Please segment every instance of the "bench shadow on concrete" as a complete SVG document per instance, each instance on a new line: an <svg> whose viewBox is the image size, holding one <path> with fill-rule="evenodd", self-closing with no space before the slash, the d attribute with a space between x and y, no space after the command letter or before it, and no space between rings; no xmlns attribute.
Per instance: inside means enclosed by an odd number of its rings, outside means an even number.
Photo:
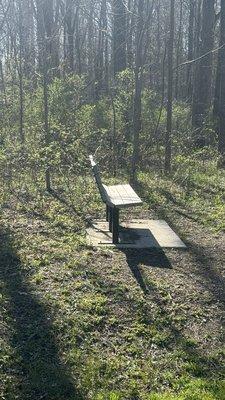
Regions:
<svg viewBox="0 0 225 400"><path fill-rule="evenodd" d="M7 322L7 335L9 335L9 342L14 352L13 370L15 371L15 379L18 379L17 392L13 394L18 400L31 399L49 399L60 400L65 398L69 400L72 399L82 400L83 398L67 368L63 363L59 356L59 349L55 337L55 332L51 320L51 316L43 302L33 290L29 282L30 268L28 271L21 261L16 252L10 231L6 230L0 230L0 278L3 284L3 297L6 301L5 319Z"/></svg>
<svg viewBox="0 0 225 400"><path fill-rule="evenodd" d="M124 246L131 244L133 244L137 243L138 247L141 248L149 247L156 248L160 248L160 246L158 242L154 236L151 232L150 229L140 228L127 228L120 226L120 231L119 235L121 239L122 244L120 245L124 244Z"/></svg>

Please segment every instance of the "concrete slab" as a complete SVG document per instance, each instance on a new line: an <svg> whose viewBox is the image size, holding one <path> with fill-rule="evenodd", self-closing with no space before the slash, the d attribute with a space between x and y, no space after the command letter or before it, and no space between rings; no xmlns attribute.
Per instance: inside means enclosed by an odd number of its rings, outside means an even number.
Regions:
<svg viewBox="0 0 225 400"><path fill-rule="evenodd" d="M164 220L134 220L127 222L122 222L120 226L119 239L119 244L116 245L112 244L112 235L108 228L108 223L103 220L93 221L93 226L87 229L87 239L89 244L95 247L105 247L128 248L186 248L186 246Z"/></svg>

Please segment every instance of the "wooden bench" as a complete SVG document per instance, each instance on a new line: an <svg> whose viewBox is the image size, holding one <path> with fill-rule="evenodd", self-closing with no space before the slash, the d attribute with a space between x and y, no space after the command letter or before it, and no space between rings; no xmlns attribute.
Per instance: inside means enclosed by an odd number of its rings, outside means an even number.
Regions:
<svg viewBox="0 0 225 400"><path fill-rule="evenodd" d="M91 162L92 169L97 186L101 196L102 201L106 204L106 221L109 222L109 229L112 233L112 240L115 245L119 242L119 210L123 208L133 207L142 205L142 201L129 184L125 184L108 186L104 185L102 182L98 167L92 155L90 155L89 158Z"/></svg>

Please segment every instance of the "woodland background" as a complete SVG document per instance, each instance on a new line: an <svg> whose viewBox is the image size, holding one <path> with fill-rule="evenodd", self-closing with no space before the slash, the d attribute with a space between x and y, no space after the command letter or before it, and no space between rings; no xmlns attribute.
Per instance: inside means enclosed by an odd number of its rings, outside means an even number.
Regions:
<svg viewBox="0 0 225 400"><path fill-rule="evenodd" d="M152 165L160 171L171 172L171 163L176 164L176 156L188 156L193 152L203 151L207 156L213 155L220 167L224 167L225 139L224 107L225 97L225 34L224 21L225 17L224 2L210 0L198 1L118 1L36 1L2 1L0 6L1 24L0 28L1 40L0 77L1 85L1 148L2 172L12 179L13 171L20 164L24 172L38 179L41 169L45 170L47 189L51 186L50 174L67 173L71 170L79 174L83 171L88 153L98 151L100 160L114 170L114 176L119 168L125 167L134 179L138 168L149 169Z"/></svg>
<svg viewBox="0 0 225 400"><path fill-rule="evenodd" d="M225 0L0 0L0 311L0 399L9 400L225 400L225 347L224 322L225 276L224 272L225 242ZM93 219L104 216L104 210L92 177L88 154L94 154L106 184L131 180L143 201L143 207L120 217L165 219L187 245L187 250L155 250L138 252L91 248L87 243L85 229Z"/></svg>

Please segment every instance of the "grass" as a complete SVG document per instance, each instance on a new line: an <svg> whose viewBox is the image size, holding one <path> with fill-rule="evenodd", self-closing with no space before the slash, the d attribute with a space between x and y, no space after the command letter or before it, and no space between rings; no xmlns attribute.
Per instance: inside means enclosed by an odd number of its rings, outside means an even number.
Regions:
<svg viewBox="0 0 225 400"><path fill-rule="evenodd" d="M84 188L81 181L76 180L72 190L60 193L60 198L47 195L29 182L30 192L21 193L14 188L14 195L2 194L0 263L1 267L0 328L2 333L0 341L0 399L5 400L47 399L52 400L123 400L225 400L225 349L221 321L223 302L212 302L213 288L204 286L199 280L193 254L176 252L139 254L89 248L85 240L85 227L90 217L100 215L102 207L93 185L87 180ZM213 165L196 169L194 165L189 172L187 181L184 165L170 180L149 172L140 174L141 190L145 200L144 213L154 209L160 215L179 219L185 213L204 231L222 232L224 228L224 213L223 190L225 178L223 173L217 173ZM209 179L207 170L214 173ZM210 329L210 320L214 325Z"/></svg>
<svg viewBox="0 0 225 400"><path fill-rule="evenodd" d="M203 225L217 232L225 231L225 172L216 168L216 163L210 161L202 163L196 158L189 159L179 157L176 161L174 174L170 179L156 173L141 173L139 178L143 188L143 195L150 206L157 207L158 211L170 208L173 212L182 213Z"/></svg>

